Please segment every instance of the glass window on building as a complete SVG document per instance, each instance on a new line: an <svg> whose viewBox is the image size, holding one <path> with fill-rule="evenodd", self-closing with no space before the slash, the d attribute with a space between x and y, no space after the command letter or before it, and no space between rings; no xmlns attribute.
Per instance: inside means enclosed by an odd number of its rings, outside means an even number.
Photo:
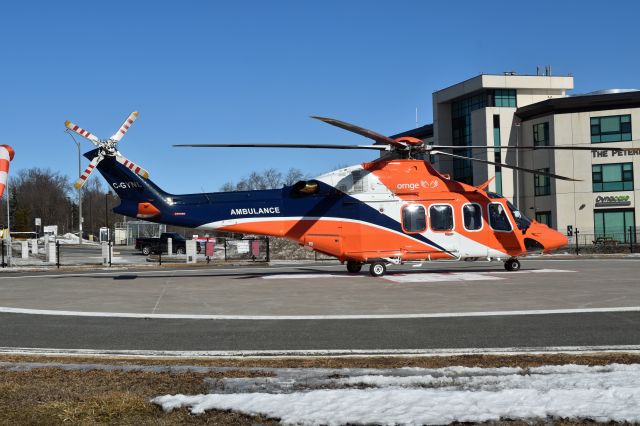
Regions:
<svg viewBox="0 0 640 426"><path fill-rule="evenodd" d="M429 212L431 229L435 231L447 231L453 229L453 211L451 206L447 205L431 205Z"/></svg>
<svg viewBox="0 0 640 426"><path fill-rule="evenodd" d="M495 89L493 93L494 103L493 101L493 106L498 107L517 107L516 96L516 89Z"/></svg>
<svg viewBox="0 0 640 426"><path fill-rule="evenodd" d="M615 210L598 210L594 211L594 220L595 240L602 239L610 239L622 242L629 242L629 226L635 231L635 212L634 209L617 209ZM631 236L635 239L635 232Z"/></svg>
<svg viewBox="0 0 640 426"><path fill-rule="evenodd" d="M634 189L633 180L633 163L627 163L592 165L592 173L593 191L595 192L614 191L625 191Z"/></svg>
<svg viewBox="0 0 640 426"><path fill-rule="evenodd" d="M501 147L500 115L496 114L497 115L493 115L493 123L494 145L496 147L494 150L494 162L498 163L502 162L500 145ZM502 194L502 179L501 166L495 165L495 184L497 193Z"/></svg>
<svg viewBox="0 0 640 426"><path fill-rule="evenodd" d="M542 211L540 212L536 212L535 217L536 221L540 223L544 224L550 227L552 227L552 219L551 212L549 211Z"/></svg>
<svg viewBox="0 0 640 426"><path fill-rule="evenodd" d="M539 196L550 195L551 192L550 187L550 177L545 175L541 175L535 174L534 177L535 196ZM549 173L551 169L547 168L542 168L537 170L539 171Z"/></svg>
<svg viewBox="0 0 640 426"><path fill-rule="evenodd" d="M511 231L512 227L503 205L499 203L491 203L488 205L489 221L492 229L499 231Z"/></svg>
<svg viewBox="0 0 640 426"><path fill-rule="evenodd" d="M482 228L482 210L480 204L474 204L467 204L463 206L463 210L464 228L471 231L478 230Z"/></svg>
<svg viewBox="0 0 640 426"><path fill-rule="evenodd" d="M412 204L404 207L402 211L402 218L404 230L407 232L423 232L426 228L426 213L424 207L420 205L416 204Z"/></svg>
<svg viewBox="0 0 640 426"><path fill-rule="evenodd" d="M629 141L632 139L631 132L631 115L615 115L617 116L597 117L591 118L591 142L594 143L608 142Z"/></svg>
<svg viewBox="0 0 640 426"><path fill-rule="evenodd" d="M533 126L533 142L534 146L550 146L549 139L549 125L548 121L543 123L540 123Z"/></svg>

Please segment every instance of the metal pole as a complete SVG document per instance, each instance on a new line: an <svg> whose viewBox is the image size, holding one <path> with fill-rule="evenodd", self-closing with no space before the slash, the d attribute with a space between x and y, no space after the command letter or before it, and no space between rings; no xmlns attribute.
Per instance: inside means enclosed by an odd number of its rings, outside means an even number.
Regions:
<svg viewBox="0 0 640 426"><path fill-rule="evenodd" d="M58 270L60 267L60 242L58 241L56 241L56 263Z"/></svg>
<svg viewBox="0 0 640 426"><path fill-rule="evenodd" d="M108 241L109 259L109 267L113 266L112 265L112 244L110 240Z"/></svg>
<svg viewBox="0 0 640 426"><path fill-rule="evenodd" d="M78 217L79 235L79 244L82 244L83 225L82 206L82 188L78 188L78 205L79 213ZM77 146L78 154L78 177L82 176L81 162L81 158L80 143L76 140L72 134L67 131L65 131L72 139Z"/></svg>
<svg viewBox="0 0 640 426"><path fill-rule="evenodd" d="M519 144L519 130L520 124L517 120L514 124L516 133L516 148L515 152L516 160L516 167L519 167L519 156L520 156L518 148ZM519 197L520 193L519 186L519 175L518 170L513 170L516 175L516 185L514 193L514 205L519 208Z"/></svg>
<svg viewBox="0 0 640 426"><path fill-rule="evenodd" d="M105 225L107 228L109 230L109 226L108 215L108 193L109 192L105 193ZM109 235L108 237L108 241L110 241ZM108 231L108 235L109 234L111 233Z"/></svg>
<svg viewBox="0 0 640 426"><path fill-rule="evenodd" d="M7 210L7 230L6 228L7 236L6 240L7 244L7 258L6 262L7 266L11 266L12 256L11 236L10 233L10 197L9 182L8 178L5 187L6 200Z"/></svg>
<svg viewBox="0 0 640 426"><path fill-rule="evenodd" d="M630 225L629 227L629 243L630 253L633 253L633 229Z"/></svg>
<svg viewBox="0 0 640 426"><path fill-rule="evenodd" d="M576 255L579 255L579 241L578 237L579 235L579 231L576 226L576 228L574 234L575 234L576 242Z"/></svg>
<svg viewBox="0 0 640 426"><path fill-rule="evenodd" d="M266 262L270 262L270 240L267 236L266 241Z"/></svg>

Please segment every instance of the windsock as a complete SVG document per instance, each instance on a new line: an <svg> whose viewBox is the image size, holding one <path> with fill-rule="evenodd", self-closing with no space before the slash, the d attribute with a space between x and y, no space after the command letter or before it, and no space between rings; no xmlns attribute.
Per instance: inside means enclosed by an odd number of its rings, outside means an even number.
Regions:
<svg viewBox="0 0 640 426"><path fill-rule="evenodd" d="M0 199L4 192L7 182L10 161L14 158L15 153L12 147L8 145L0 145Z"/></svg>

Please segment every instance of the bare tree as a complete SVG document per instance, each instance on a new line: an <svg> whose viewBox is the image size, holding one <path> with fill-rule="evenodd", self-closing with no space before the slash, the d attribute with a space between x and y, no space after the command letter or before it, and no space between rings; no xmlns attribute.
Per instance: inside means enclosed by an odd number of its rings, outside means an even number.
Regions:
<svg viewBox="0 0 640 426"><path fill-rule="evenodd" d="M11 180L10 189L14 212L14 230L19 231L34 231L34 220L37 216L42 219L42 225L57 225L62 229L67 221L67 217L72 214L68 194L71 188L69 178L49 169L32 168L20 170Z"/></svg>
<svg viewBox="0 0 640 426"><path fill-rule="evenodd" d="M294 168L290 168L287 173L287 174L284 179L283 183L288 186L292 185L301 180L305 178L305 177L301 170Z"/></svg>
<svg viewBox="0 0 640 426"><path fill-rule="evenodd" d="M282 174L278 171L272 168L262 171L262 175L264 182L265 189L274 189L282 187L283 181Z"/></svg>

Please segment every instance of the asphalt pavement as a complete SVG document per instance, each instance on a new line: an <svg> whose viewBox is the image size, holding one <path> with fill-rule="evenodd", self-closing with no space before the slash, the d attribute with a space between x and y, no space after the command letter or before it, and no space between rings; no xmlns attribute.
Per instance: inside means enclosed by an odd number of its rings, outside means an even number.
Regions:
<svg viewBox="0 0 640 426"><path fill-rule="evenodd" d="M500 263L427 264L424 268L393 267L385 278L372 278L364 272L353 276L345 273L342 266L320 265L233 268L164 269L155 271L112 271L62 273L23 273L0 277L0 347L113 350L193 351L394 350L416 350L470 348L522 348L560 346L579 346L640 345L640 280L636 277L640 260L631 258L600 260L524 260L522 272L505 272Z"/></svg>

